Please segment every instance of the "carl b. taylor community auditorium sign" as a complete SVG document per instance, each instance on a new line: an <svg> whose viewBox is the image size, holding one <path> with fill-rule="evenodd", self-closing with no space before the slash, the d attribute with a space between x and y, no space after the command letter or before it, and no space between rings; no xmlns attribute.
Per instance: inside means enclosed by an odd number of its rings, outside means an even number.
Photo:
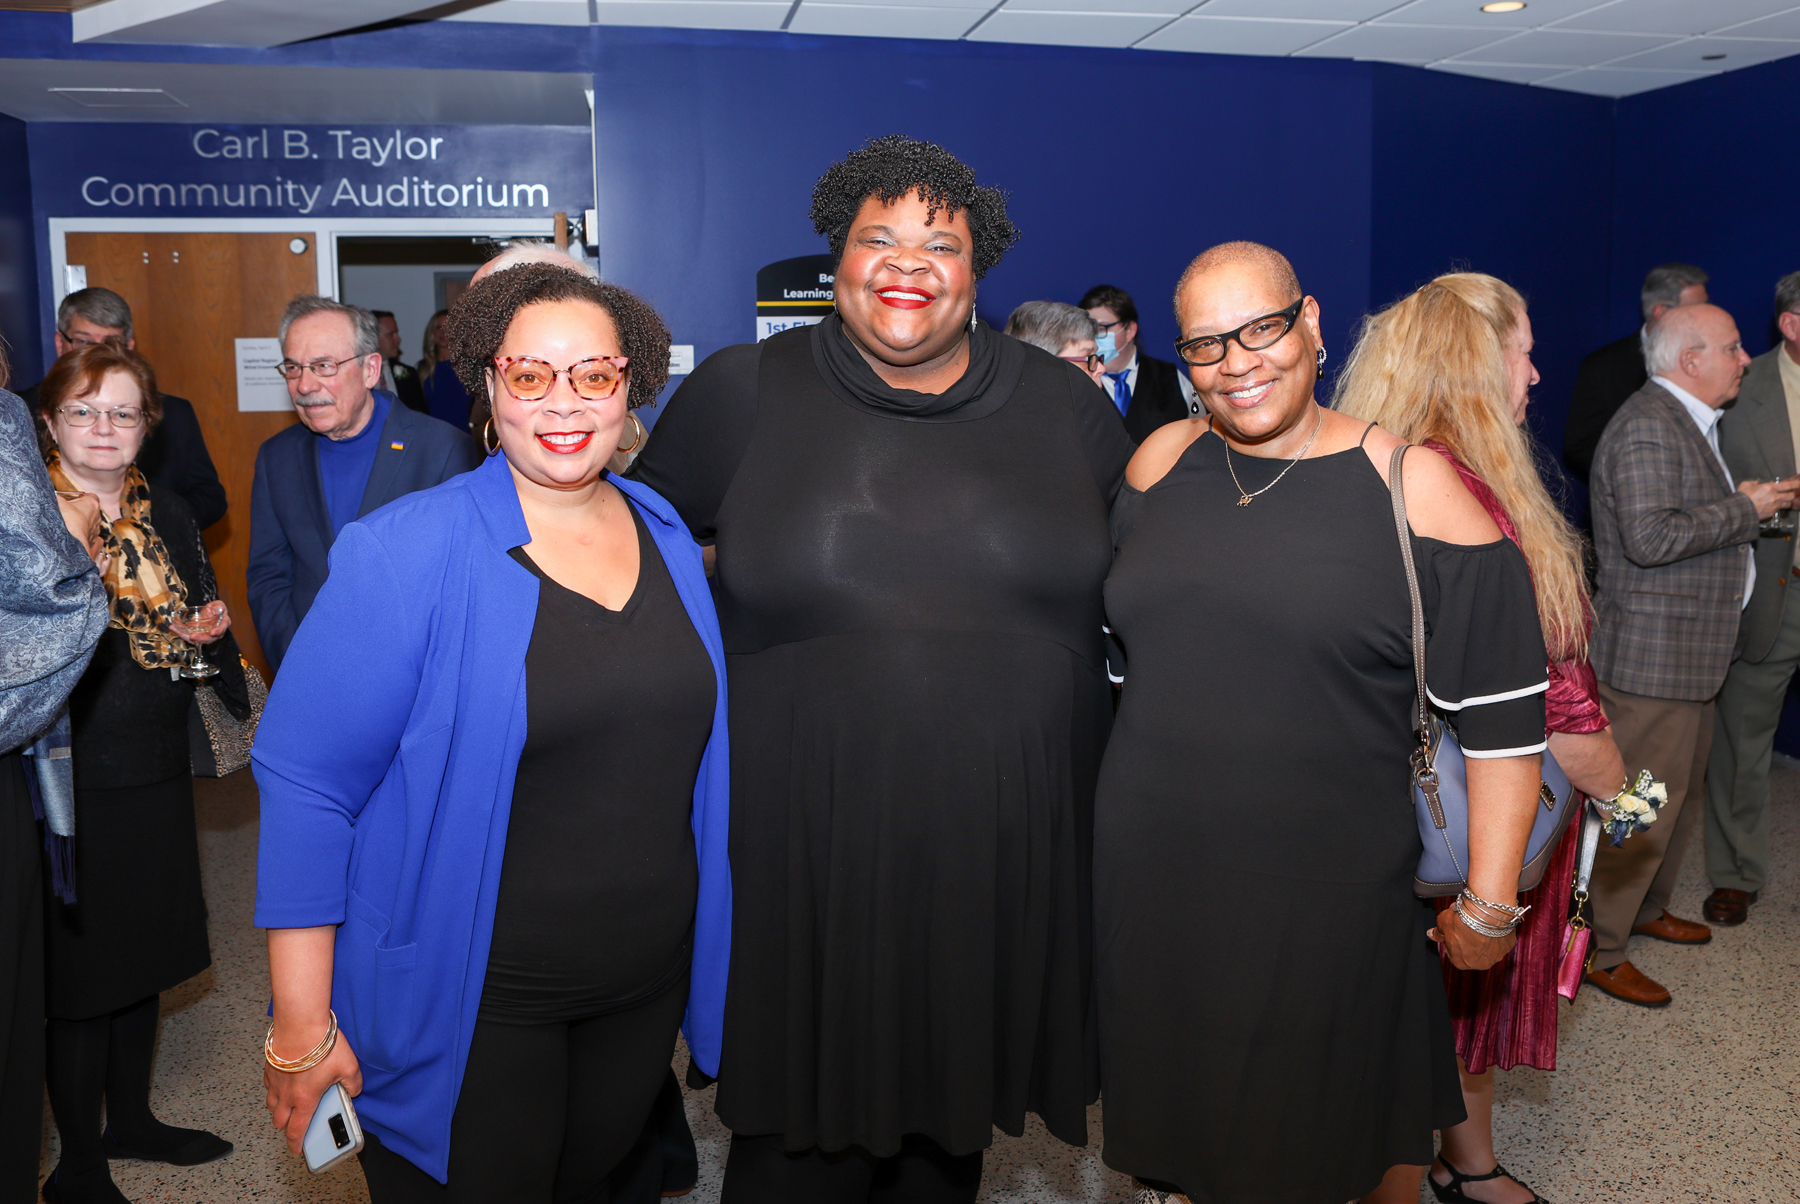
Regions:
<svg viewBox="0 0 1800 1204"><path fill-rule="evenodd" d="M590 134L585 127L439 126L254 126L86 123L58 125L50 137L31 133L31 171L46 216L193 216L206 215L408 217L546 216L555 211L580 212L593 204Z"/></svg>

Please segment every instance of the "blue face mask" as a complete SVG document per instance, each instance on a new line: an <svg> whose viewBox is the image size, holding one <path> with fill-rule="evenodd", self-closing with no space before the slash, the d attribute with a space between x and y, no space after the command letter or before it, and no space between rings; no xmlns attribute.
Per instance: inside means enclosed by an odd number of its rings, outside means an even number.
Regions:
<svg viewBox="0 0 1800 1204"><path fill-rule="evenodd" d="M1098 335L1096 341L1096 351L1105 361L1110 361L1118 355L1115 332L1107 331Z"/></svg>

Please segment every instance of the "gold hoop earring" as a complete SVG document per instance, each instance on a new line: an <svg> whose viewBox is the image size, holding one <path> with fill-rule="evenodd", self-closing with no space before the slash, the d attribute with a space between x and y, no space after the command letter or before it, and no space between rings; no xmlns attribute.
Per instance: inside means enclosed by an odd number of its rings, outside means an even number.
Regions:
<svg viewBox="0 0 1800 1204"><path fill-rule="evenodd" d="M630 445L626 446L618 446L617 451L621 454L628 454L637 450L643 441L647 433L646 428L635 416L628 411L626 417L635 427L636 433Z"/></svg>
<svg viewBox="0 0 1800 1204"><path fill-rule="evenodd" d="M493 419L490 415L484 424L481 441L487 456L491 457L500 450L500 444L498 438L493 431Z"/></svg>

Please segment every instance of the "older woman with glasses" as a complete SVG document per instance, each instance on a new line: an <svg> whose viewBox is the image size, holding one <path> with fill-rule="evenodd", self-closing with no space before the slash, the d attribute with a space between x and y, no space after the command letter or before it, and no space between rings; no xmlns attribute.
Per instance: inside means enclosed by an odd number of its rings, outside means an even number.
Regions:
<svg viewBox="0 0 1800 1204"><path fill-rule="evenodd" d="M1118 722L1106 753L1096 805L1096 957L1106 1114L1106 1162L1143 1180L1142 1200L1188 1199L1214 1204L1339 1204L1375 1188L1391 1165L1429 1162L1434 1131L1464 1118L1444 988L1427 930L1459 969L1491 967L1512 948L1509 918L1538 793L1538 754L1544 747L1545 651L1526 563L1440 455L1414 448L1399 461L1430 636L1425 668L1431 693L1452 716L1468 760L1470 909L1491 937L1447 909L1433 918L1411 891L1420 848L1410 797L1414 680L1408 583L1388 487L1400 438L1322 407L1313 399L1322 350L1317 307L1281 254L1255 243L1226 243L1199 256L1176 292L1181 353L1205 413L1158 429L1134 456L1114 518L1117 553L1106 587L1107 616L1128 657Z"/></svg>
<svg viewBox="0 0 1800 1204"><path fill-rule="evenodd" d="M448 338L462 382L482 398L483 466L347 525L333 550L332 574L300 629L272 691L253 754L262 807L256 923L267 928L274 1001L264 1072L269 1110L296 1153L320 1097L335 1082L360 1095L364 1172L374 1204L604 1199L607 1177L636 1141L665 1078L683 1014L695 1063L716 1073L730 928L723 658L700 551L671 507L646 485L610 478L605 467L627 428L627 407L651 403L668 376L669 336L659 316L630 292L565 269L536 263L497 273L471 287L451 314Z"/></svg>
<svg viewBox="0 0 1800 1204"><path fill-rule="evenodd" d="M1008 318L1004 333L1081 367L1098 387L1105 388L1104 357L1097 353L1098 323L1084 311L1072 305L1050 301L1029 301L1018 306Z"/></svg>
<svg viewBox="0 0 1800 1204"><path fill-rule="evenodd" d="M168 1125L151 1114L150 1097L159 995L210 965L190 769L189 716L196 689L215 689L240 718L249 714L242 668L197 524L181 496L148 485L133 461L160 415L154 372L136 352L105 342L77 348L58 359L39 388L50 478L62 497L96 497L111 621L68 704L75 830L71 842L51 837L53 894L47 901L47 1089L61 1138L61 1161L42 1190L46 1201L123 1201L108 1172L108 1158L138 1158L186 1166L223 1157L233 1145L207 1132ZM217 643L209 660L199 650Z"/></svg>

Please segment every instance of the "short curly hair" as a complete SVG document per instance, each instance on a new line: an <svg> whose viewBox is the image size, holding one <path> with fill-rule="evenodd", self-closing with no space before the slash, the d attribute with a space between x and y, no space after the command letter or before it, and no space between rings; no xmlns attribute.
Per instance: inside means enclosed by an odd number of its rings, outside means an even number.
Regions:
<svg viewBox="0 0 1800 1204"><path fill-rule="evenodd" d="M670 376L670 335L664 322L650 305L629 291L562 266L542 263L521 265L486 277L467 289L448 313L445 335L458 378L475 401L477 424L491 414L486 375L518 312L529 305L579 300L595 305L609 315L619 336L622 354L629 358L627 403L630 409L652 404Z"/></svg>
<svg viewBox="0 0 1800 1204"><path fill-rule="evenodd" d="M850 226L864 203L873 197L886 205L916 191L928 206L928 226L940 210L950 217L964 211L973 238L972 261L974 278L979 279L998 263L1019 238L1019 231L1006 214L1007 193L996 187L976 185L974 171L939 145L895 134L873 139L829 168L814 187L810 215L815 231L827 237L833 257L842 260Z"/></svg>

